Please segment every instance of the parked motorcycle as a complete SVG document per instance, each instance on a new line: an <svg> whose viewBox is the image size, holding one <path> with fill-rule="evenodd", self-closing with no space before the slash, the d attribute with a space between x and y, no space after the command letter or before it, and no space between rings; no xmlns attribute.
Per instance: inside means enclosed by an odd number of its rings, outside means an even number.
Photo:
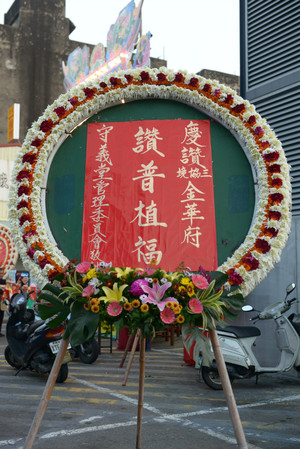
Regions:
<svg viewBox="0 0 300 449"><path fill-rule="evenodd" d="M99 353L99 346L96 340L94 338L80 345L75 347L71 347L71 349L69 350L72 360L78 357L83 363L90 364L97 360Z"/></svg>
<svg viewBox="0 0 300 449"><path fill-rule="evenodd" d="M241 309L246 312L253 311L259 312L259 314L249 319L253 321L271 319L275 320L275 336L276 344L280 352L280 361L276 366L270 367L261 366L254 354L252 349L256 339L261 333L257 327L253 326L229 326L225 328L217 328L220 344L230 380L232 383L234 379L245 379L265 373L288 372L293 368L300 372L300 315L294 313L288 317L283 314L289 310L297 298L287 299L295 288L295 283L288 285L286 292L286 298L281 302L277 302L269 306L260 312L256 310L251 306L247 305ZM202 377L205 383L213 389L218 390L222 389L222 385L218 373L216 362L214 360L210 367L202 366Z"/></svg>
<svg viewBox="0 0 300 449"><path fill-rule="evenodd" d="M6 327L6 336L8 345L5 349L5 359L11 366L17 369L16 375L22 370L27 368L40 374L45 374L51 371L55 358L60 346L61 341L65 328L61 325L54 329L49 328L43 320L36 320L34 311L26 308L27 300L30 294L18 293L12 296L9 309L9 318ZM67 350L64 362L62 364L56 380L57 383L62 383L68 378L68 367L67 362L70 356Z"/></svg>

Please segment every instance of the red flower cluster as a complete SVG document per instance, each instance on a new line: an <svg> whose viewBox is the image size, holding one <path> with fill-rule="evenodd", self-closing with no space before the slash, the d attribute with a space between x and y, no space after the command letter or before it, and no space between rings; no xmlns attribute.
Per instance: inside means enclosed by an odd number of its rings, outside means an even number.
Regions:
<svg viewBox="0 0 300 449"><path fill-rule="evenodd" d="M51 119L47 120L46 120L42 122L40 126L40 130L46 133L46 132L50 131L53 127L53 123Z"/></svg>
<svg viewBox="0 0 300 449"><path fill-rule="evenodd" d="M269 219L279 221L281 217L281 212L277 211L269 211L269 215L268 213Z"/></svg>
<svg viewBox="0 0 300 449"><path fill-rule="evenodd" d="M24 154L22 158L22 162L24 163L29 162L27 163L34 164L32 163L36 162L37 157L36 154L31 153L27 153L25 154Z"/></svg>
<svg viewBox="0 0 300 449"><path fill-rule="evenodd" d="M250 254L247 254L247 255L243 257L242 261L247 271L252 271L257 269L259 265L259 261Z"/></svg>
<svg viewBox="0 0 300 449"><path fill-rule="evenodd" d="M243 283L244 281L244 279L232 268L227 272L228 276L229 276L228 281L230 284L231 285L239 285Z"/></svg>
<svg viewBox="0 0 300 449"><path fill-rule="evenodd" d="M83 89L87 99L93 98L93 97L95 94L94 90L87 87Z"/></svg>
<svg viewBox="0 0 300 449"><path fill-rule="evenodd" d="M275 151L271 153L264 154L263 157L265 161L265 162L269 163L277 161L279 157L279 153L276 151Z"/></svg>
<svg viewBox="0 0 300 449"><path fill-rule="evenodd" d="M63 106L59 106L61 107L56 107L58 108L54 109L54 111L60 118L63 117L66 111L64 107Z"/></svg>
<svg viewBox="0 0 300 449"><path fill-rule="evenodd" d="M255 243L255 249L259 252L263 254L265 254L270 251L271 247L267 241L263 239L257 239Z"/></svg>

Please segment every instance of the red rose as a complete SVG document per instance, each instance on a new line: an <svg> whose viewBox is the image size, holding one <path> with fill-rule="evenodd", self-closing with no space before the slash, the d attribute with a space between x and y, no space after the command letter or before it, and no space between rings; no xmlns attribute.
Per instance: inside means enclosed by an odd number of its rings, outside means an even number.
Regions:
<svg viewBox="0 0 300 449"><path fill-rule="evenodd" d="M245 111L245 105L243 104L239 104L235 106L232 109L233 111L237 113L241 113L241 112Z"/></svg>
<svg viewBox="0 0 300 449"><path fill-rule="evenodd" d="M42 141L38 138L36 137L31 143L32 146L39 147L41 145Z"/></svg>
<svg viewBox="0 0 300 449"><path fill-rule="evenodd" d="M29 248L27 251L27 255L32 259L33 259L35 252L36 251L32 248Z"/></svg>
<svg viewBox="0 0 300 449"><path fill-rule="evenodd" d="M275 162L279 157L279 153L276 151L275 151L271 153L267 153L263 155L263 157L265 161L265 162L269 163L271 162Z"/></svg>
<svg viewBox="0 0 300 449"><path fill-rule="evenodd" d="M184 81L184 77L181 73L177 73L175 76L174 81L180 83Z"/></svg>
<svg viewBox="0 0 300 449"><path fill-rule="evenodd" d="M19 220L20 224L21 227L26 221L30 221L30 217L31 219L30 215L26 214L23 214L20 218Z"/></svg>
<svg viewBox="0 0 300 449"><path fill-rule="evenodd" d="M227 272L228 276L229 276L228 281L231 285L239 285L243 283L244 281L244 279L232 268Z"/></svg>
<svg viewBox="0 0 300 449"><path fill-rule="evenodd" d="M78 101L78 98L76 97L72 97L72 98L68 100L72 106L76 105Z"/></svg>
<svg viewBox="0 0 300 449"><path fill-rule="evenodd" d="M32 177L31 173L27 170L23 170L19 172L16 178L17 181L20 182L24 179L30 179Z"/></svg>
<svg viewBox="0 0 300 449"><path fill-rule="evenodd" d="M66 112L64 107L62 106L60 107L59 107L55 109L54 110L55 113L60 117L62 117L65 113Z"/></svg>
<svg viewBox="0 0 300 449"><path fill-rule="evenodd" d="M31 164L34 164L32 163L36 162L36 155L32 153L25 153L27 154L23 155L22 160L23 163L27 162Z"/></svg>
<svg viewBox="0 0 300 449"><path fill-rule="evenodd" d="M283 194L279 193L272 193L274 194L270 194L269 197L272 202L280 203L283 199L284 198Z"/></svg>
<svg viewBox="0 0 300 449"><path fill-rule="evenodd" d="M39 264L42 269L46 266L45 265L49 263L48 259L45 257L45 258L41 260Z"/></svg>
<svg viewBox="0 0 300 449"><path fill-rule="evenodd" d="M189 86L196 87L200 86L199 85L199 80L196 78L194 77L190 79Z"/></svg>
<svg viewBox="0 0 300 449"><path fill-rule="evenodd" d="M246 265L245 267L248 271L252 271L257 269L259 265L259 261L250 254L243 257L242 262Z"/></svg>
<svg viewBox="0 0 300 449"><path fill-rule="evenodd" d="M281 171L281 166L278 164L271 164L273 165L269 165L267 170L268 170L269 173L280 173Z"/></svg>
<svg viewBox="0 0 300 449"><path fill-rule="evenodd" d="M255 128L254 133L254 134L258 136L262 136L264 133L263 129L259 126Z"/></svg>
<svg viewBox="0 0 300 449"><path fill-rule="evenodd" d="M270 146L269 142L267 141L263 141L265 142L260 142L260 146L261 145L263 149L269 148Z"/></svg>
<svg viewBox="0 0 300 449"><path fill-rule="evenodd" d="M46 133L46 132L50 131L53 127L53 123L51 119L47 120L46 120L42 122L40 126L40 130Z"/></svg>
<svg viewBox="0 0 300 449"><path fill-rule="evenodd" d="M157 75L158 81L162 82L166 80L166 75L164 73L160 73L158 74Z"/></svg>
<svg viewBox="0 0 300 449"><path fill-rule="evenodd" d="M17 209L18 210L24 207L28 207L28 202L24 200L23 200L18 204Z"/></svg>
<svg viewBox="0 0 300 449"><path fill-rule="evenodd" d="M30 191L29 187L25 186L24 187L23 185L19 187L18 192L18 196L22 196L23 194L27 195L31 192Z"/></svg>
<svg viewBox="0 0 300 449"><path fill-rule="evenodd" d="M277 236L278 232L278 230L273 227L267 227L263 229L265 230L264 231L265 235L266 235L272 238Z"/></svg>
<svg viewBox="0 0 300 449"><path fill-rule="evenodd" d="M283 183L282 181L283 180L279 178L275 178L271 180L271 183L272 187L279 188L281 187Z"/></svg>
<svg viewBox="0 0 300 449"><path fill-rule="evenodd" d="M144 81L149 81L150 79L149 73L145 71L142 71L140 74L141 80Z"/></svg>
<svg viewBox="0 0 300 449"><path fill-rule="evenodd" d="M256 117L253 115L249 117L248 122L251 126L255 124L256 122Z"/></svg>
<svg viewBox="0 0 300 449"><path fill-rule="evenodd" d="M232 104L233 100L233 98L231 94L228 94L224 101L224 103L228 104Z"/></svg>
<svg viewBox="0 0 300 449"><path fill-rule="evenodd" d="M210 92L211 90L211 85L210 85L206 83L203 88L203 90L202 88L203 92Z"/></svg>
<svg viewBox="0 0 300 449"><path fill-rule="evenodd" d="M262 253L265 254L270 251L271 247L267 241L263 239L257 239L255 243L255 246L257 251Z"/></svg>
<svg viewBox="0 0 300 449"><path fill-rule="evenodd" d="M88 99L92 98L95 94L94 90L87 87L83 89L87 99Z"/></svg>
<svg viewBox="0 0 300 449"><path fill-rule="evenodd" d="M270 220L274 220L279 221L281 217L281 213L278 211L269 211L269 214L268 215Z"/></svg>
<svg viewBox="0 0 300 449"><path fill-rule="evenodd" d="M125 74L125 77L128 83L131 83L133 79L133 76L129 75L130 74Z"/></svg>
<svg viewBox="0 0 300 449"><path fill-rule="evenodd" d="M111 77L110 80L111 85L114 86L118 85L118 80L119 82L118 78L114 77Z"/></svg>

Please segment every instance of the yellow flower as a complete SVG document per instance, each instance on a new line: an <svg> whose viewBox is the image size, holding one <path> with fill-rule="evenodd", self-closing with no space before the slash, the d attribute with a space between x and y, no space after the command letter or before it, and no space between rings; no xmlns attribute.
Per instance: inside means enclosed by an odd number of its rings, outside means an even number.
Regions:
<svg viewBox="0 0 300 449"><path fill-rule="evenodd" d="M100 299L98 298L94 298L90 301L90 305L92 306L95 305L99 305Z"/></svg>
<svg viewBox="0 0 300 449"><path fill-rule="evenodd" d="M187 277L185 277L181 279L181 284L184 285L188 285L190 283L190 279Z"/></svg>
<svg viewBox="0 0 300 449"><path fill-rule="evenodd" d="M136 299L131 302L133 303L131 303L133 308L138 308L140 305L140 301L137 299Z"/></svg>
<svg viewBox="0 0 300 449"><path fill-rule="evenodd" d="M174 304L176 304L170 301L167 302L166 303L166 307L168 308L172 308L172 310L174 306L172 305Z"/></svg>
<svg viewBox="0 0 300 449"><path fill-rule="evenodd" d="M126 301L123 305L124 310L128 311L132 308L132 304L130 302Z"/></svg>
<svg viewBox="0 0 300 449"><path fill-rule="evenodd" d="M89 309L90 311L90 305L87 303L84 304L84 309L88 311Z"/></svg>
<svg viewBox="0 0 300 449"><path fill-rule="evenodd" d="M115 270L117 274L117 278L124 278L133 271L132 268L128 267L124 268L126 269L118 268L119 267L115 268Z"/></svg>
<svg viewBox="0 0 300 449"><path fill-rule="evenodd" d="M184 323L185 319L182 315L180 315L176 318L176 322L180 324Z"/></svg>
<svg viewBox="0 0 300 449"><path fill-rule="evenodd" d="M86 276L87 279L91 279L95 277L96 277L96 272L95 268L90 269L87 273Z"/></svg>
<svg viewBox="0 0 300 449"><path fill-rule="evenodd" d="M110 302L115 301L120 302L118 301L125 300L126 302L126 298L122 296L123 290L129 285L125 284L121 285L119 289L117 282L113 284L113 289L108 288L110 287L103 286L102 288L106 296L102 296L98 299L105 301L103 302Z"/></svg>
<svg viewBox="0 0 300 449"><path fill-rule="evenodd" d="M143 304L141 307L141 312L148 312L149 308L148 304Z"/></svg>
<svg viewBox="0 0 300 449"><path fill-rule="evenodd" d="M167 280L172 282L173 280L177 280L179 275L179 273L178 272L170 273L165 272L167 271L161 270L164 278L168 279Z"/></svg>
<svg viewBox="0 0 300 449"><path fill-rule="evenodd" d="M94 304L91 306L91 311L94 313L98 313L100 309L99 306L100 305Z"/></svg>
<svg viewBox="0 0 300 449"><path fill-rule="evenodd" d="M178 288L180 294L183 295L186 293L186 288L184 286L180 286L179 289Z"/></svg>
<svg viewBox="0 0 300 449"><path fill-rule="evenodd" d="M194 285L191 281L187 286L187 292L189 297L195 296L194 295Z"/></svg>

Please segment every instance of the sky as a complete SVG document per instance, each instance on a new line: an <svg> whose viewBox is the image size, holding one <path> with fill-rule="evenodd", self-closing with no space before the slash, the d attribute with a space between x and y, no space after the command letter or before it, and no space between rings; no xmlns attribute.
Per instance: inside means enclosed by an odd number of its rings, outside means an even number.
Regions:
<svg viewBox="0 0 300 449"><path fill-rule="evenodd" d="M239 0L144 0L142 11L142 27L143 33L150 31L152 35L150 56L166 59L168 68L176 70L186 70L195 73L203 69L213 70L238 75L240 71L239 50ZM77 28L69 35L70 39L95 45L99 43L106 45L107 33L111 24L115 23L120 11L128 4L130 0L66 0L66 15ZM4 23L4 15L12 4L14 0L0 0L0 24ZM138 5L138 0L134 3Z"/></svg>

